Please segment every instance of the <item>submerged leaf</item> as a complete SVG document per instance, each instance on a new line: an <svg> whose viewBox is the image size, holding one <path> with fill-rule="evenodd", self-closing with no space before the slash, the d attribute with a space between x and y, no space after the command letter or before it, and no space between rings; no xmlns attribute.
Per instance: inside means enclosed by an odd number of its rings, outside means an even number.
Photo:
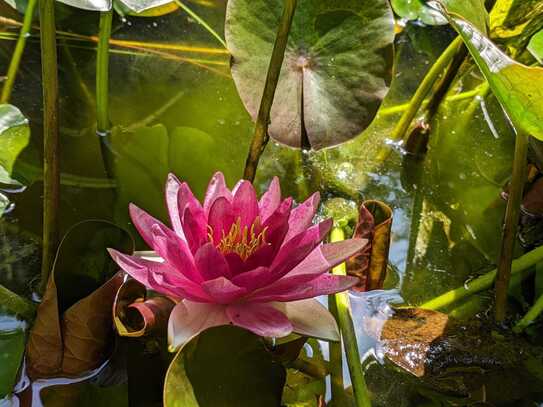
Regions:
<svg viewBox="0 0 543 407"><path fill-rule="evenodd" d="M408 20L419 20L425 24L432 25L442 25L447 24L447 20L438 12L427 6L423 0L392 0L391 4L395 13L399 15L399 16Z"/></svg>
<svg viewBox="0 0 543 407"><path fill-rule="evenodd" d="M132 279L128 279L118 290L113 308L113 314L115 326L119 335L129 337L139 337L157 332L165 335L169 316L175 304L173 301L166 297L158 296L147 299L147 290L144 285Z"/></svg>
<svg viewBox="0 0 543 407"><path fill-rule="evenodd" d="M209 329L201 334L178 352L167 373L164 391L164 406L169 407L186 407L197 406L201 407L260 406L279 407L285 378L284 368L273 360L273 356L265 350L264 344L257 336L245 330L235 327L228 326Z"/></svg>
<svg viewBox="0 0 543 407"><path fill-rule="evenodd" d="M7 104L0 104L0 183L9 184L18 183L11 178L15 163L17 158L24 148L28 145L30 137L30 129L28 121L17 107Z"/></svg>
<svg viewBox="0 0 543 407"><path fill-rule="evenodd" d="M493 92L508 115L517 130L521 130L539 139L543 140L543 96L543 68L537 67L528 67L513 60L504 53L482 33L469 22L464 15L458 14L446 8L441 2L431 2L445 14L446 14L451 24L462 37L479 68L489 83Z"/></svg>
<svg viewBox="0 0 543 407"><path fill-rule="evenodd" d="M297 5L290 33L282 69L276 91L270 119L269 135L278 141L294 147L301 147L306 136L311 146L316 149L338 144L356 136L371 123L387 91L392 72L392 44L394 36L394 21L388 2L383 0L363 1L341 0L300 0ZM229 0L227 10L225 32L228 48L232 55L232 74L241 97L249 113L255 119L258 111L270 58L284 2L280 0Z"/></svg>
<svg viewBox="0 0 543 407"><path fill-rule="evenodd" d="M130 236L123 230L108 222L102 221L85 221L74 226L64 237L59 247L43 299L38 308L38 313L27 344L27 373L33 379L60 376L76 376L98 367L106 358L111 346L112 323L111 310L115 295L123 280L123 273L115 273L117 268L107 253L106 248L117 247L121 250L130 251L133 245Z"/></svg>
<svg viewBox="0 0 543 407"><path fill-rule="evenodd" d="M348 261L347 266L348 274L358 277L361 282L353 288L358 291L367 291L382 288L386 276L392 221L392 209L380 201L369 200L362 203L359 210L359 219L355 229L353 237L367 239L369 243L363 248L361 252L354 256Z"/></svg>

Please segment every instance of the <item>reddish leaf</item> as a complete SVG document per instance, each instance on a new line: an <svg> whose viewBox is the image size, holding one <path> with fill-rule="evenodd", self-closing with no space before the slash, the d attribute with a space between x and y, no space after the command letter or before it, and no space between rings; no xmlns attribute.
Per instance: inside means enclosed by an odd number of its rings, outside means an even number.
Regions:
<svg viewBox="0 0 543 407"><path fill-rule="evenodd" d="M175 304L171 299L163 296L158 296L146 299L147 293L145 286L135 280L129 279L119 288L113 308L113 316L116 329L119 335L130 337L139 337L156 333L166 333L169 316Z"/></svg>
<svg viewBox="0 0 543 407"><path fill-rule="evenodd" d="M356 226L353 237L367 239L368 243L359 253L351 258L347 264L347 270L348 274L360 278L360 283L353 288L358 291L367 291L382 288L383 283L386 276L392 219L392 210L385 204L379 201L369 200L362 203L359 212L359 220Z"/></svg>
<svg viewBox="0 0 543 407"><path fill-rule="evenodd" d="M98 221L86 221L73 226L64 237L59 247L43 299L37 310L37 317L30 333L27 345L27 373L32 380L58 376L74 377L100 366L107 358L109 354L112 331L111 309L116 293L122 282L124 276L120 272L113 275L112 271L116 269L105 249L109 247L116 247L122 250L130 250L133 243L128 233L108 222Z"/></svg>

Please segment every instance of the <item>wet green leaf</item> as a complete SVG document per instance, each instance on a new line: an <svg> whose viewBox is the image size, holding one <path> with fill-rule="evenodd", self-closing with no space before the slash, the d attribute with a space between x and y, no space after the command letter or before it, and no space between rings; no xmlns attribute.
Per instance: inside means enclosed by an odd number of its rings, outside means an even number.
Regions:
<svg viewBox="0 0 543 407"><path fill-rule="evenodd" d="M226 326L207 330L194 339L177 354L167 373L164 394L164 403L166 407L211 407L250 406L275 407L280 405L285 377L284 368L273 360L272 355L266 351L260 338L249 332L233 326Z"/></svg>
<svg viewBox="0 0 543 407"><path fill-rule="evenodd" d="M2 314L0 316L0 358L1 362L0 367L0 400L11 393L14 385L16 384L18 372L23 358L25 343L25 324L14 317Z"/></svg>
<svg viewBox="0 0 543 407"><path fill-rule="evenodd" d="M530 53L535 57L540 64L542 64L543 62L543 30L537 33L531 38L527 48Z"/></svg>
<svg viewBox="0 0 543 407"><path fill-rule="evenodd" d="M66 234L59 247L43 300L39 305L36 319L31 331L27 347L28 374L31 378L50 377L59 375L76 376L98 367L106 358L111 349L112 322L112 307L116 293L122 282L123 277L115 263L111 260L106 250L110 247L126 252L133 251L133 242L127 232L108 222L102 221L85 221L76 225Z"/></svg>
<svg viewBox="0 0 543 407"><path fill-rule="evenodd" d="M18 182L11 178L14 165L19 155L28 144L30 137L30 129L28 121L18 108L12 105L6 104L0 104L0 183L11 184Z"/></svg>
<svg viewBox="0 0 543 407"><path fill-rule="evenodd" d="M425 5L423 0L392 0L391 4L395 13L399 16L408 20L419 20L425 24L430 25L442 25L447 24L447 21L440 13Z"/></svg>
<svg viewBox="0 0 543 407"><path fill-rule="evenodd" d="M509 116L515 127L539 139L543 140L543 96L543 68L526 66L515 61L502 52L498 47L476 28L462 15L447 9L442 3L434 2L448 17L450 22L462 37L479 68L489 83L492 90Z"/></svg>
<svg viewBox="0 0 543 407"><path fill-rule="evenodd" d="M297 5L272 110L269 131L271 137L285 144L300 148L305 132L311 146L316 149L341 143L356 136L371 123L387 91L392 72L392 44L394 36L393 17L387 1L382 0L364 1L342 0L300 0ZM257 113L272 50L284 2L280 0L232 0L228 2L225 31L228 47L232 55L232 74L246 108L254 119Z"/></svg>

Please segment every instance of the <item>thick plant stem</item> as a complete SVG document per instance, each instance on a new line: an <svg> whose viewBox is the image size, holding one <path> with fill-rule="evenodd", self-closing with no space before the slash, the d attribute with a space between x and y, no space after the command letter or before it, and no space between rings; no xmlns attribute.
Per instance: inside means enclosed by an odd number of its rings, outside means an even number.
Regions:
<svg viewBox="0 0 543 407"><path fill-rule="evenodd" d="M354 400L357 407L370 407L371 403L365 380L352 318L348 294L347 292L342 292L334 295L337 309L338 321L344 346L352 384ZM342 228L336 227L331 231L331 241L333 242L345 240L345 235ZM346 266L344 262L333 269L333 275L346 275Z"/></svg>
<svg viewBox="0 0 543 407"><path fill-rule="evenodd" d="M36 311L36 307L33 303L11 291L4 286L0 285L0 310L3 311L14 314L28 321L32 320L34 316Z"/></svg>
<svg viewBox="0 0 543 407"><path fill-rule="evenodd" d="M111 33L112 18L113 12L110 10L100 13L99 34L99 39L97 51L96 78L96 85L97 131L102 134L106 133L110 130L109 111L109 41Z"/></svg>
<svg viewBox="0 0 543 407"><path fill-rule="evenodd" d="M7 76L3 86L0 98L0 103L8 103L11 96L11 94L20 64L24 51L27 39L32 26L32 22L35 10L38 0L29 0L25 12L23 23L21 29L20 29L18 38L13 55L10 62L6 76Z"/></svg>
<svg viewBox="0 0 543 407"><path fill-rule="evenodd" d="M332 400L338 405L343 405L345 402L345 393L343 375L342 346L340 342L329 342L329 355L330 359L329 368ZM329 295L328 300L329 310L337 321L339 319L337 311L336 301L334 295Z"/></svg>
<svg viewBox="0 0 543 407"><path fill-rule="evenodd" d="M517 131L516 138L512 177L510 184L501 244L500 256L498 262L497 275L495 285L495 318L497 322L503 321L506 315L508 290L511 274L511 267L516 239L519 219L521 202L526 176L528 141L528 135L522 131Z"/></svg>
<svg viewBox="0 0 543 407"><path fill-rule="evenodd" d="M43 160L44 169L43 220L43 242L41 280L41 293L45 289L57 246L59 229L58 222L59 197L60 189L59 152L58 103L58 80L56 38L54 7L54 0L40 0L41 54L43 98L43 111L44 115L43 124L44 153Z"/></svg>
<svg viewBox="0 0 543 407"><path fill-rule="evenodd" d="M541 295L534 304L528 311L524 317L516 323L513 329L515 333L519 333L523 331L527 327L535 321L543 311L543 295Z"/></svg>
<svg viewBox="0 0 543 407"><path fill-rule="evenodd" d="M491 288L496 278L497 272L497 268L468 282L462 286L447 292L419 306L422 308L434 310L441 309L479 292ZM511 275L515 275L540 262L543 261L543 245L512 261L511 268Z"/></svg>
<svg viewBox="0 0 543 407"><path fill-rule="evenodd" d="M106 172L109 178L113 178L113 164L111 155L108 146L108 141L110 129L109 106L109 48L111 33L113 10L100 12L99 33L99 37L97 49L96 76L96 106L97 134L100 140L102 158Z"/></svg>
<svg viewBox="0 0 543 407"><path fill-rule="evenodd" d="M268 130L268 123L275 93L283 61L289 34L296 6L297 0L285 0L283 13L278 30L268 70L261 101L255 126L255 131L246 162L244 173L244 178L250 181L254 181L259 160L269 139Z"/></svg>

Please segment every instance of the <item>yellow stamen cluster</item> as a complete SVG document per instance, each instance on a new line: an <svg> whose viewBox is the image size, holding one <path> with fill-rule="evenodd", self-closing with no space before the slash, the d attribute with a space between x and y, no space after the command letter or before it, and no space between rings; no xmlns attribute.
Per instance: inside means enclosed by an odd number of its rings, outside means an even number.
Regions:
<svg viewBox="0 0 543 407"><path fill-rule="evenodd" d="M266 240L266 235L267 227L257 233L256 231L260 229L260 219L257 217L249 229L247 226L241 227L241 220L239 217L232 225L228 233L222 232L222 239L217 243L214 242L213 231L209 225L208 237L211 242L214 243L221 253L225 254L230 253L235 253L239 255L242 260L246 260L251 255L258 249L267 243Z"/></svg>

